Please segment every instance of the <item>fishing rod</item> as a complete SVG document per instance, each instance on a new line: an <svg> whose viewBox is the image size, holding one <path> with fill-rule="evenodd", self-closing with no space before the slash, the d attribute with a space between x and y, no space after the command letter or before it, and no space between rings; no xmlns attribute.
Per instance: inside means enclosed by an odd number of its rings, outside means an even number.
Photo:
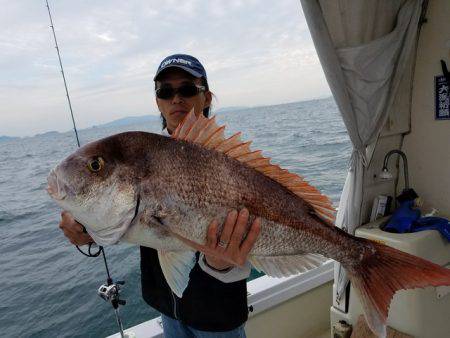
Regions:
<svg viewBox="0 0 450 338"><path fill-rule="evenodd" d="M120 285L124 285L125 281L117 281L115 284L112 278L111 278L107 262L104 248L101 246L98 247L98 251L92 254L91 250L93 243L89 243L88 252L87 254L77 246L76 247L79 252L88 257L97 257L102 254L107 276L106 284L101 285L98 290L98 295L106 301L109 301L113 307L120 332L122 338L126 337L124 333L121 319L119 313L119 305L126 305L126 301L120 298ZM73 125L73 129L76 137L76 142L79 149L80 143L72 106L69 93L59 48L54 27L54 25L48 0L45 0L50 22L50 26L52 31L59 62L69 108ZM87 232L83 225L83 232Z"/></svg>
<svg viewBox="0 0 450 338"><path fill-rule="evenodd" d="M50 23L50 27L51 27L54 39L56 49L60 66L62 76L66 93L67 101L68 99L68 104L71 115L72 120L75 134L78 147L80 147L80 143L77 130L75 121L72 107L68 89L65 75L62 63L59 47L57 40L53 22L49 5L48 0L46 0L46 6L48 11Z"/></svg>

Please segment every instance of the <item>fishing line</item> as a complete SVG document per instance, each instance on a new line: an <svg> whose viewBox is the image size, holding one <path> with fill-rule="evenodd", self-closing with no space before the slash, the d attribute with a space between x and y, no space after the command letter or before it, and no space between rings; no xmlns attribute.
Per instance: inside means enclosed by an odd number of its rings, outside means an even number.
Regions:
<svg viewBox="0 0 450 338"><path fill-rule="evenodd" d="M125 305L126 301L119 298L120 286L124 284L124 281L118 281L114 283L109 270L104 249L101 245L98 247L98 251L94 253L90 252L93 244L91 241L88 248L88 253L86 253L76 245L77 250L84 255L88 257L97 257L102 254L103 259L107 275L107 280L106 284L101 285L97 293L105 300L111 302L115 312L117 324L118 324L121 336L123 338L125 337L122 324L118 310L119 305ZM48 0L45 0L50 22L50 26L52 30L54 40L59 62L61 72L64 84L67 99L73 125L73 129L76 137L76 142L79 149L80 143L77 129L71 102L66 79L61 58L59 46L57 40L52 17ZM83 232L86 233L86 230L83 226Z"/></svg>

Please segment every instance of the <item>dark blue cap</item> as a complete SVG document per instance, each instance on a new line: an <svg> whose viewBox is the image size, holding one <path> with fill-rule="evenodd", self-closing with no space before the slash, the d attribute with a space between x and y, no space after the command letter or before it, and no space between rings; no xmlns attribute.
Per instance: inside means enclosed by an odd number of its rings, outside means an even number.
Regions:
<svg viewBox="0 0 450 338"><path fill-rule="evenodd" d="M204 78L207 80L206 72L202 64L194 57L190 55L184 54L175 54L167 57L163 60L159 66L154 78L154 81L156 81L159 75L166 69L174 67L179 68L187 72L197 78Z"/></svg>

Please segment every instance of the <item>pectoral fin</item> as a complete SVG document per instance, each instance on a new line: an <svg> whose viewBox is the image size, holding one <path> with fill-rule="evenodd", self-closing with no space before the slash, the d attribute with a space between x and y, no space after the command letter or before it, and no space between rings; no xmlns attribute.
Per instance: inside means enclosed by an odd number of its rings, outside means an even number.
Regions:
<svg viewBox="0 0 450 338"><path fill-rule="evenodd" d="M187 286L189 281L189 276L190 272L196 263L195 251L182 251L178 252L170 251L158 251L158 255L160 264L164 275L167 282L171 289L177 296L181 298L183 293Z"/></svg>
<svg viewBox="0 0 450 338"><path fill-rule="evenodd" d="M265 273L267 275L274 277L284 277L308 271L321 265L328 259L318 254L301 254L303 255L281 256L266 256L268 257L260 256L253 256L249 259L254 268Z"/></svg>

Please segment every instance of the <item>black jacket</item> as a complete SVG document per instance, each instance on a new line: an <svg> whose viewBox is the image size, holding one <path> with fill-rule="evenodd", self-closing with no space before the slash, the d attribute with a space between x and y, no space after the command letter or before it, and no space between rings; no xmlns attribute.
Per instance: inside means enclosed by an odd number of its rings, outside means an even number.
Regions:
<svg viewBox="0 0 450 338"><path fill-rule="evenodd" d="M189 326L202 331L228 331L236 328L244 323L248 317L247 297L246 280L229 283L224 283L204 272L197 262L190 274L190 280L182 298L178 298L171 290L166 281L160 266L157 251L146 247L141 247L141 280L143 297L147 304L169 317L177 319ZM197 261L199 256L197 252Z"/></svg>

